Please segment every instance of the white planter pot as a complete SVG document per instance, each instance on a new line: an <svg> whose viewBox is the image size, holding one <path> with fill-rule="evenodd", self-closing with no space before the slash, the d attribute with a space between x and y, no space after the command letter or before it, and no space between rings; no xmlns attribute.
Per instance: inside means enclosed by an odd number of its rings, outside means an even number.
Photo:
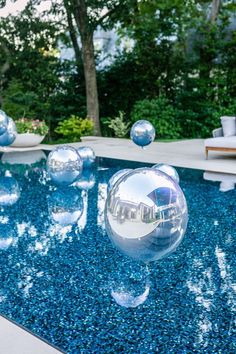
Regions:
<svg viewBox="0 0 236 354"><path fill-rule="evenodd" d="M39 145L43 140L45 136L37 135L39 134L29 133L26 133L22 134L17 134L15 141L10 145L13 147L30 147Z"/></svg>

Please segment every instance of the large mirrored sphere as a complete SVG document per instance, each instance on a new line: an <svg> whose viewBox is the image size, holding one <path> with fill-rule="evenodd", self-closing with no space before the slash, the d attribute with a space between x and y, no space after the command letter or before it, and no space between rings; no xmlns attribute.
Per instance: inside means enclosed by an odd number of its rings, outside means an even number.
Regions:
<svg viewBox="0 0 236 354"><path fill-rule="evenodd" d="M80 156L74 148L69 146L60 146L51 151L47 160L47 169L50 176L53 182L59 185L70 185L79 177L82 172L82 164L83 166L82 160Z"/></svg>
<svg viewBox="0 0 236 354"><path fill-rule="evenodd" d="M155 137L155 129L151 123L145 120L140 120L136 122L135 122L132 127L130 132L130 136L133 142L137 145L143 147L148 145L154 141Z"/></svg>
<svg viewBox="0 0 236 354"><path fill-rule="evenodd" d="M1 177L0 178L0 206L9 206L15 204L18 200L20 196L20 189L17 181L13 177L7 176L3 176Z"/></svg>
<svg viewBox="0 0 236 354"><path fill-rule="evenodd" d="M4 111L0 110L0 135L1 135L6 132L8 124L8 118Z"/></svg>
<svg viewBox="0 0 236 354"><path fill-rule="evenodd" d="M159 170L165 173L170 177L177 183L179 183L179 177L178 173L175 168L170 165L161 163L159 164L155 164L152 168L158 169Z"/></svg>
<svg viewBox="0 0 236 354"><path fill-rule="evenodd" d="M96 157L94 152L92 148L87 146L83 146L78 148L77 151L79 154L83 162L83 168L89 168L95 163Z"/></svg>
<svg viewBox="0 0 236 354"><path fill-rule="evenodd" d="M81 216L83 212L83 199L80 192L76 188L70 187L62 187L56 191L50 196L48 204L50 217L56 223L62 226L70 225L74 224L78 221Z"/></svg>
<svg viewBox="0 0 236 354"><path fill-rule="evenodd" d="M1 135L0 136L0 146L8 146L12 144L16 138L17 134L16 126L12 118L8 117L8 121L7 130Z"/></svg>
<svg viewBox="0 0 236 354"><path fill-rule="evenodd" d="M106 230L114 245L125 254L135 259L146 262L155 261L160 259L174 251L182 240L187 226L188 214L186 201L183 192L177 183L167 175L162 172L155 169L145 168L141 168L133 171L122 177L114 186L108 195L105 210L105 216Z"/></svg>
<svg viewBox="0 0 236 354"><path fill-rule="evenodd" d="M123 176L133 170L131 169L123 169L121 170L120 170L113 175L110 179L107 186L107 191L109 194L109 192L117 181Z"/></svg>

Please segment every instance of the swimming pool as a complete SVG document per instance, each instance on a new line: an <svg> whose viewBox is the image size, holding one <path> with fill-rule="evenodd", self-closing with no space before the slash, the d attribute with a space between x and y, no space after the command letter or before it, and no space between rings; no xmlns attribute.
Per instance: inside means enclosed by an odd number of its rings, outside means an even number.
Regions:
<svg viewBox="0 0 236 354"><path fill-rule="evenodd" d="M0 260L0 312L69 354L84 353L236 353L236 265L235 261L236 231L236 191L232 190L225 193L219 192L219 184L203 180L201 171L178 169L181 186L187 199L189 211L189 224L182 244L168 257L147 267L126 257L113 247L105 232L103 213L108 180L118 169L141 167L145 164L116 160L98 159L97 169L85 176L82 184L85 189L73 188L56 188L47 178L44 159L31 165L17 164L5 155L0 166L1 173L0 184Z"/></svg>

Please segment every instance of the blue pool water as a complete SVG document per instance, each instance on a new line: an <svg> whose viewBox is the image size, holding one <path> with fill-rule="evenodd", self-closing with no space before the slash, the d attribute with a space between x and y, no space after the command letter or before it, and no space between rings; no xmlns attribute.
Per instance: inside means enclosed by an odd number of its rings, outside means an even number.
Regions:
<svg viewBox="0 0 236 354"><path fill-rule="evenodd" d="M0 260L0 313L48 341L68 354L87 353L236 353L236 266L235 257L236 235L236 191L220 192L218 183L203 181L202 171L179 169L180 184L185 194L189 210L189 224L182 244L169 257L148 266L131 260L113 247L105 232L103 214L108 180L118 169L140 167L144 164L114 160L99 159L96 169L84 178L89 182L89 191L77 188L57 188L48 180L45 170L45 159L31 165L17 164L5 155L0 166ZM10 196L6 194L7 189L12 191Z"/></svg>

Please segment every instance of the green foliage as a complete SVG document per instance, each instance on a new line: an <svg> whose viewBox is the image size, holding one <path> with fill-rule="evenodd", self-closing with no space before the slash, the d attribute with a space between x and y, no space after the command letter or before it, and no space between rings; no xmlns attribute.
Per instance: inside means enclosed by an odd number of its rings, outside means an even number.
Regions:
<svg viewBox="0 0 236 354"><path fill-rule="evenodd" d="M147 99L136 102L133 109L131 113L131 118L133 122L137 121L142 119L147 120L152 123L156 130L156 138L171 138L175 139L181 137L181 129L180 125L178 121L178 111L174 109L174 108L170 103L167 98L163 97L158 98L149 100Z"/></svg>
<svg viewBox="0 0 236 354"><path fill-rule="evenodd" d="M44 136L45 135L48 133L48 127L44 121L34 120L29 119L25 118L21 118L21 119L15 121L17 132L21 134L22 133L32 133Z"/></svg>
<svg viewBox="0 0 236 354"><path fill-rule="evenodd" d="M17 80L12 80L7 88L3 94L3 107L2 105L3 110L7 112L8 115L14 117L14 119L18 119L23 116L31 117L36 118L38 110L41 110L39 97L35 92L29 91L25 91L23 85Z"/></svg>
<svg viewBox="0 0 236 354"><path fill-rule="evenodd" d="M130 127L130 123L124 121L124 112L122 112L120 111L118 116L117 116L114 118L107 118L105 122L108 126L113 132L115 137L122 138L126 137L129 131Z"/></svg>
<svg viewBox="0 0 236 354"><path fill-rule="evenodd" d="M81 136L84 136L89 135L93 133L94 125L92 120L88 118L83 119L77 116L73 115L68 119L64 120L61 122L59 122L58 126L55 130L55 132L71 141L71 142L75 142L80 141Z"/></svg>

